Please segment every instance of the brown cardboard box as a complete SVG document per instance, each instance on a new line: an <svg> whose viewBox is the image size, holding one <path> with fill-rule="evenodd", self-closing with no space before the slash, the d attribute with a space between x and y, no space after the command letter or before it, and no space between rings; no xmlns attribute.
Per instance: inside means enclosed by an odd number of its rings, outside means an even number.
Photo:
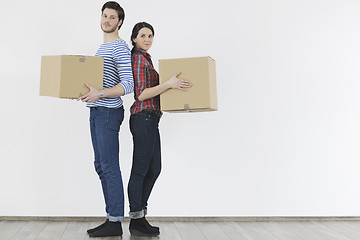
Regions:
<svg viewBox="0 0 360 240"><path fill-rule="evenodd" d="M160 84L171 78L176 73L181 72L180 78L191 81L193 86L186 91L182 91L177 89L169 89L160 95L161 107L161 111L172 112L191 112L212 111L216 111L218 107L217 102L216 77L215 61L209 57L196 57L190 58L169 59L159 60L159 66Z"/></svg>
<svg viewBox="0 0 360 240"><path fill-rule="evenodd" d="M86 82L98 89L103 89L103 57L87 56L65 55L59 55L57 56L42 56L41 65L40 95L45 96L50 96L54 97L75 99L82 95L86 94L89 90L85 85Z"/></svg>

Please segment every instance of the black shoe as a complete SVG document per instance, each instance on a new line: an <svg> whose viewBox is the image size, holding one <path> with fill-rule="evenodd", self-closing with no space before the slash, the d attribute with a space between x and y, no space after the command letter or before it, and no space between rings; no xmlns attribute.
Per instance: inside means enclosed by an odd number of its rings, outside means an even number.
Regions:
<svg viewBox="0 0 360 240"><path fill-rule="evenodd" d="M89 234L97 231L105 227L109 221L108 218L104 223L92 229L88 229L87 232Z"/></svg>
<svg viewBox="0 0 360 240"><path fill-rule="evenodd" d="M133 235L138 236L157 236L161 233L160 232L158 227L153 227L149 224L145 218L144 216L143 218L135 219L131 219L129 226L130 233Z"/></svg>
<svg viewBox="0 0 360 240"><path fill-rule="evenodd" d="M113 222L109 221L105 226L97 231L90 233L89 234L90 237L103 237L118 236L122 236L123 233L121 225L121 222Z"/></svg>
<svg viewBox="0 0 360 240"><path fill-rule="evenodd" d="M155 231L159 232L159 227L150 225L150 224L146 219L145 217L145 222L147 226L151 228Z"/></svg>

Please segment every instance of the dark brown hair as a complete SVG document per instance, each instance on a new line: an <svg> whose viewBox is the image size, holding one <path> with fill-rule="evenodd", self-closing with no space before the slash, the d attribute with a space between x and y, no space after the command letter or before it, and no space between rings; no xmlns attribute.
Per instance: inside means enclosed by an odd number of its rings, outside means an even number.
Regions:
<svg viewBox="0 0 360 240"><path fill-rule="evenodd" d="M140 30L145 27L150 29L152 32L153 36L155 35L153 27L148 23L144 22L140 22L136 24L133 28L131 36L131 41L133 46L134 46L135 48L136 44L133 40L134 39L137 37Z"/></svg>
<svg viewBox="0 0 360 240"><path fill-rule="evenodd" d="M122 20L122 22L118 29L120 29L120 28L122 25L124 21L125 15L123 8L116 2L114 1L110 1L106 2L103 6L101 12L102 10L102 15L105 8L112 9L116 10L118 14L119 21Z"/></svg>

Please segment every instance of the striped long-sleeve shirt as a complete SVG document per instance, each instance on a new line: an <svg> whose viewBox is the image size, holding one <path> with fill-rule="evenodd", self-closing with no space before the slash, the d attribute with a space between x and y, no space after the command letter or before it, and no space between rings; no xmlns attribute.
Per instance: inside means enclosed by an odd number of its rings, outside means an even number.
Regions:
<svg viewBox="0 0 360 240"><path fill-rule="evenodd" d="M104 58L103 86L103 88L110 88L120 83L124 89L126 94L133 92L134 87L134 83L131 62L131 54L128 46L125 41L121 39L118 39L112 42L101 44L96 54L96 55ZM87 107L103 106L110 108L118 108L122 106L123 102L121 97L116 97L112 98L105 98L101 99L94 103L87 104Z"/></svg>

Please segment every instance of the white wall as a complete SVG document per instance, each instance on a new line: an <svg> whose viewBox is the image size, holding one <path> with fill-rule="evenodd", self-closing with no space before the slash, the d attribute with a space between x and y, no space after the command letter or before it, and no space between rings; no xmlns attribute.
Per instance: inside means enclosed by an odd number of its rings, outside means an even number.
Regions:
<svg viewBox="0 0 360 240"><path fill-rule="evenodd" d="M126 12L126 19L120 34L128 42L132 26L139 21L147 21L155 27L155 42L150 52L157 68L157 60L163 58L212 56L217 62L219 112L183 114L165 114L161 122L163 157L163 170L150 199L149 214L158 216L360 216L360 192L358 188L360 181L360 114L359 110L360 44L360 2L353 0L268 0L246 1L242 0L208 1L144 1L120 1ZM1 49L1 62L0 79L3 86L1 91L0 146L1 173L0 178L0 215L23 216L103 216L104 205L99 181L93 167L93 156L88 125L88 109L80 102L38 96L41 55L72 54L93 55L102 40L102 33L99 26L101 6L105 1L95 0L30 1L20 0L3 3L0 9ZM121 130L121 165L124 182L128 182L132 151L132 143L128 125L128 110L132 102L132 95L125 98L126 117Z"/></svg>

